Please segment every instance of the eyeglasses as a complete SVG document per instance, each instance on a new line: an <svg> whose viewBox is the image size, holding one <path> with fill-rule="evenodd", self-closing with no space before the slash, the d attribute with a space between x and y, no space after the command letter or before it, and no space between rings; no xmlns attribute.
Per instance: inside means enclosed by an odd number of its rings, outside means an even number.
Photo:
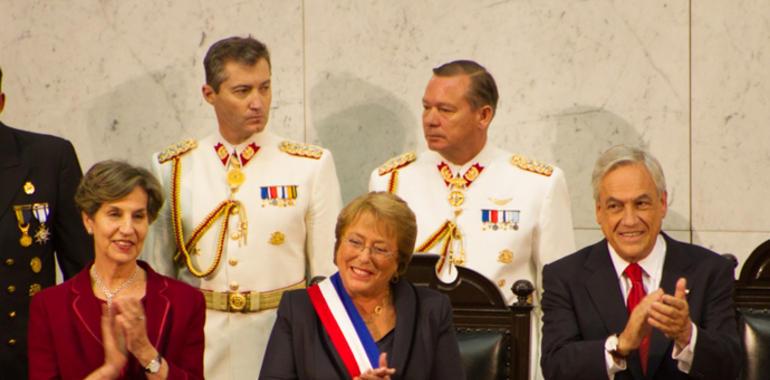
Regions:
<svg viewBox="0 0 770 380"><path fill-rule="evenodd" d="M349 237L344 240L345 244L361 253L366 249L368 249L370 254L374 257L384 258L390 258L395 253L384 247L376 245L372 245L367 247L364 242L357 238Z"/></svg>

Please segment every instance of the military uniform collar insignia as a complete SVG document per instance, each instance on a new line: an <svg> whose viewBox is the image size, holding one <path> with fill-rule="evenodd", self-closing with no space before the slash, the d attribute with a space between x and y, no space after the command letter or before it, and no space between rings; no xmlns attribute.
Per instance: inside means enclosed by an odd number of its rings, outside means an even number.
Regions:
<svg viewBox="0 0 770 380"><path fill-rule="evenodd" d="M235 151L239 161L240 167L244 167L256 155L260 148L255 142L250 142L240 149L237 147L230 149L226 145L219 141L213 148L223 166L227 167L230 160L232 159L233 155L230 151Z"/></svg>

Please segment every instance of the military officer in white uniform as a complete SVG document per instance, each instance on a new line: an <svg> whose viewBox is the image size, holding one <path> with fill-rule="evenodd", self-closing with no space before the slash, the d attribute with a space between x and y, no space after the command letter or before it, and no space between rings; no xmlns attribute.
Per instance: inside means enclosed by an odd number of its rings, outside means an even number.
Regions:
<svg viewBox="0 0 770 380"><path fill-rule="evenodd" d="M254 379L258 377L264 351L275 317L275 309L284 290L303 287L312 276L333 274L334 226L341 204L339 184L330 152L318 147L284 140L264 130L268 120L271 98L269 53L264 44L252 38L231 37L213 44L205 58L206 82L202 90L205 100L214 107L219 126L218 131L198 141L188 140L171 146L154 157L154 171L161 181L169 199L150 235L144 256L158 272L176 277L202 290L207 301L205 363L205 374L207 379Z"/></svg>
<svg viewBox="0 0 770 380"><path fill-rule="evenodd" d="M527 278L539 289L542 265L574 251L574 240L569 197L564 176L560 169L499 149L487 141L487 132L496 110L498 91L493 78L485 68L473 61L454 61L435 68L423 98L423 132L429 150L419 155L407 153L390 160L371 174L369 189L390 191L402 197L416 213L418 225L417 251L439 254L438 275L449 282L456 274L455 266L464 266L478 271L496 283L507 301L512 304L515 297L510 288L514 281ZM537 373L539 324L533 324L530 373ZM539 311L537 307L532 319L539 322Z"/></svg>

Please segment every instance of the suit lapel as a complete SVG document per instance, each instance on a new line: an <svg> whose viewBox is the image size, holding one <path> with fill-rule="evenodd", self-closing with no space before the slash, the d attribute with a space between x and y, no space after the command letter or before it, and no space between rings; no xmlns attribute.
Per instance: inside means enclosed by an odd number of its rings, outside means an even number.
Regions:
<svg viewBox="0 0 770 380"><path fill-rule="evenodd" d="M83 344L81 348L84 350L85 362L99 362L103 360L103 348L101 326L101 304L92 293L90 277L88 271L82 271L77 276L72 279L71 294L71 308L75 327L78 331L78 335L87 341L92 340L98 344ZM97 348L89 350L88 347Z"/></svg>
<svg viewBox="0 0 770 380"><path fill-rule="evenodd" d="M415 331L417 325L417 321L419 304L417 298L417 292L415 288L405 280L401 280L392 287L394 302L397 314L396 319L395 334L393 344L393 352L388 353L388 363L389 367L398 369L394 378L402 378L405 373L411 357L411 351L414 345Z"/></svg>
<svg viewBox="0 0 770 380"><path fill-rule="evenodd" d="M660 286L666 294L673 296L677 280L681 277L686 277L687 269L692 263L684 253L681 248L678 242L663 234L666 244L666 252ZM659 330L654 329L651 337L648 364L648 374L654 374L661 363L665 358L669 349L674 342L667 338Z"/></svg>
<svg viewBox="0 0 770 380"><path fill-rule="evenodd" d="M594 246L585 265L587 276L586 286L595 308L605 325L607 336L611 334L618 334L622 332L628 320L628 313L624 298L619 283L619 276L616 272L610 254L607 241L603 240ZM627 367L633 379L642 379L643 377L638 355L634 354L627 359Z"/></svg>
<svg viewBox="0 0 770 380"><path fill-rule="evenodd" d="M585 264L586 276L587 278L585 283L595 309L599 314L604 322L608 335L614 333L620 333L624 328L628 318L628 315L619 285L618 278L611 260L606 240L602 240L593 247Z"/></svg>
<svg viewBox="0 0 770 380"><path fill-rule="evenodd" d="M22 163L20 158L21 152L12 130L4 124L0 123L0 146L3 147L0 151L0 178L3 178L4 183L0 188L0 218L3 218L6 212L11 212L12 207L11 203L15 195L22 191L22 184L28 173L28 167Z"/></svg>
<svg viewBox="0 0 770 380"><path fill-rule="evenodd" d="M165 340L164 332L166 331L171 304L167 294L168 286L167 280L156 274L145 262L138 262L141 267L146 271L147 277L147 283L145 295L145 310L147 325L147 331L148 337L155 347L161 347L161 342Z"/></svg>

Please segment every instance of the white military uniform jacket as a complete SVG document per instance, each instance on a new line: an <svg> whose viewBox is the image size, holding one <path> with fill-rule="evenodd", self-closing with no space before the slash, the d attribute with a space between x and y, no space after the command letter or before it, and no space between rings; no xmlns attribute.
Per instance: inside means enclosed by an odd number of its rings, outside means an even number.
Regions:
<svg viewBox="0 0 770 380"><path fill-rule="evenodd" d="M475 158L460 167L445 160L436 152L427 151L417 156L406 154L392 159L371 174L369 190L392 191L405 200L416 214L418 227L417 244L418 248L434 235L446 221L455 221L462 240L454 242L456 256L461 243L465 252L463 265L483 274L497 284L507 302L511 303L516 299L510 288L517 279L528 279L540 290L542 266L574 251L574 237L568 191L563 172L558 168L538 163L506 152L488 143ZM477 177L462 191L464 198L459 215L455 218L455 207L449 204L450 186L446 184L439 169L443 162L454 176L465 174L474 164L483 167ZM531 375L538 372L539 330L539 307L533 316ZM427 252L440 254L442 245L440 241Z"/></svg>
<svg viewBox="0 0 770 380"><path fill-rule="evenodd" d="M233 291L244 292L252 291L265 292L290 286L309 279L316 275L329 275L335 271L333 260L334 230L337 215L341 207L340 190L331 152L303 144L288 144L277 136L265 131L234 147L216 133L197 142L197 147L191 148L191 142L178 144L155 156L153 170L165 189L166 202L148 237L143 256L158 272L180 279L197 288L219 292ZM232 197L245 207L245 218L248 224L245 241L232 238L244 216L237 209L229 214L229 234L225 238L220 262L212 273L202 278L194 276L182 260L176 264L172 258L179 249L175 242L171 211L172 197L170 193L174 160L168 157L178 157L179 205L184 242L189 241L191 233L222 202L230 198L230 188L227 182L228 166L215 148L221 144L231 155L234 148L240 155L251 143L258 148L252 158L242 165L244 180ZM209 379L254 379L258 377L265 349L275 318L275 309L245 313L209 310L206 317L205 376ZM212 266L216 257L218 240L224 218L220 216L200 238L190 256L194 269L201 272Z"/></svg>

